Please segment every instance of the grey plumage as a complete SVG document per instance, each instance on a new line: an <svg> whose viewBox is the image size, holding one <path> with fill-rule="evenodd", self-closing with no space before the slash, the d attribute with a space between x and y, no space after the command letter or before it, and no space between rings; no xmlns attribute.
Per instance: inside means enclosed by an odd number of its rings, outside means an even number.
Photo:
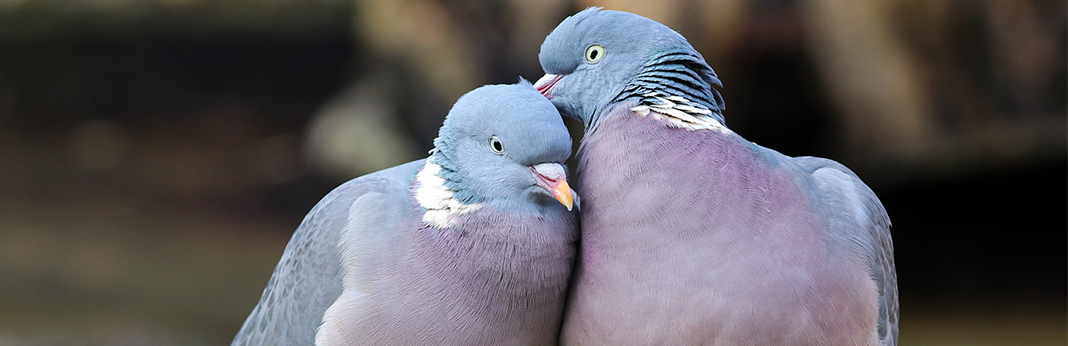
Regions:
<svg viewBox="0 0 1068 346"><path fill-rule="evenodd" d="M557 111L525 81L515 85L482 87L463 96L447 117L430 157L359 177L338 187L313 208L291 239L261 299L233 341L233 345L471 344L545 344L556 340L573 258L577 221L570 209L570 195L560 163L570 155L570 139Z"/></svg>
<svg viewBox="0 0 1068 346"><path fill-rule="evenodd" d="M792 158L745 140L724 125L724 102L716 88L721 83L712 70L682 36L663 25L633 14L590 8L564 20L544 41L539 57L547 75L534 85L565 115L582 121L587 126L578 154L577 189L583 194L582 243L560 340L565 344L867 345L896 345L898 307L889 218L875 194L849 169L831 160L808 157Z"/></svg>

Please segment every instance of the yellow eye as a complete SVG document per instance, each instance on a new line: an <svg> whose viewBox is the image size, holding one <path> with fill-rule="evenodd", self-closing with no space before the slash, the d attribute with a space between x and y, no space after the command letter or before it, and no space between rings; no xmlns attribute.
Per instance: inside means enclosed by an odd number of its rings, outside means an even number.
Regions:
<svg viewBox="0 0 1068 346"><path fill-rule="evenodd" d="M590 63L595 63L599 61L604 56L605 52L605 47L595 44L590 46L586 49L585 56L586 61Z"/></svg>

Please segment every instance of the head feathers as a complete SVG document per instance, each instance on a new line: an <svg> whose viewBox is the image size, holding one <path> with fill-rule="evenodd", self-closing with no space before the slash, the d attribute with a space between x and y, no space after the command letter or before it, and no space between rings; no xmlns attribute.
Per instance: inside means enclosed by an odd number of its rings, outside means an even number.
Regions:
<svg viewBox="0 0 1068 346"><path fill-rule="evenodd" d="M554 88L552 101L565 115L581 119L587 124L587 131L599 121L601 111L609 105L633 99L641 99L652 93L685 98L692 105L711 111L713 117L722 122L723 98L715 88L722 84L700 54L677 32L655 21L634 14L591 7L565 19L543 42L539 58L546 73L564 75ZM584 58L584 52L592 45L604 46L604 57L592 63Z"/></svg>

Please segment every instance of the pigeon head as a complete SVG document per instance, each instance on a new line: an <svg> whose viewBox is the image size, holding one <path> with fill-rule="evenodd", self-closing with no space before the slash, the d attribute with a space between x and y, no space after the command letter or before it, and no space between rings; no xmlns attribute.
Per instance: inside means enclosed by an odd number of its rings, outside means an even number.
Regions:
<svg viewBox="0 0 1068 346"><path fill-rule="evenodd" d="M654 92L660 95L684 97L690 103L711 110L722 123L723 100L718 91L712 87L721 85L715 73L685 38L673 30L655 21L632 13L604 10L597 7L591 7L565 19L550 33L542 44L539 59L546 75L535 83L535 87L554 103L563 115L583 121L587 132L597 125L602 112L606 106L633 98L639 98Z"/></svg>
<svg viewBox="0 0 1068 346"><path fill-rule="evenodd" d="M483 86L465 94L458 100L448 114L435 142L435 149L429 160L441 168L436 175L443 179L443 185L453 193L451 197L462 205L480 203L523 203L543 206L559 202L571 210L573 201L573 193L565 179L564 161L570 156L571 139L559 113L529 82L522 80L518 84Z"/></svg>

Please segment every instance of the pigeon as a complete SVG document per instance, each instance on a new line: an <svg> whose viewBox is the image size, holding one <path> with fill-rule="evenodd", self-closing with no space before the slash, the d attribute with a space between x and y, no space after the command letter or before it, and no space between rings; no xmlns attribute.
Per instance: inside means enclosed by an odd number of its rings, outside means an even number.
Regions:
<svg viewBox="0 0 1068 346"><path fill-rule="evenodd" d="M564 115L584 123L584 134L577 152L576 189L583 197L579 253L561 331L561 345L713 344L718 345L895 345L898 332L898 302L889 217L876 195L848 168L827 158L789 157L746 140L725 125L721 82L703 58L679 33L657 22L631 13L604 10L591 7L563 20L544 40L538 57L546 74L534 84Z"/></svg>
<svg viewBox="0 0 1068 346"><path fill-rule="evenodd" d="M236 345L553 345L558 337L569 280L577 250L578 224L574 194L566 180L564 162L571 155L571 138L556 108L523 79L518 84L482 86L462 96L448 113L429 157L355 178L330 192L308 214L293 235L259 301L232 342Z"/></svg>

